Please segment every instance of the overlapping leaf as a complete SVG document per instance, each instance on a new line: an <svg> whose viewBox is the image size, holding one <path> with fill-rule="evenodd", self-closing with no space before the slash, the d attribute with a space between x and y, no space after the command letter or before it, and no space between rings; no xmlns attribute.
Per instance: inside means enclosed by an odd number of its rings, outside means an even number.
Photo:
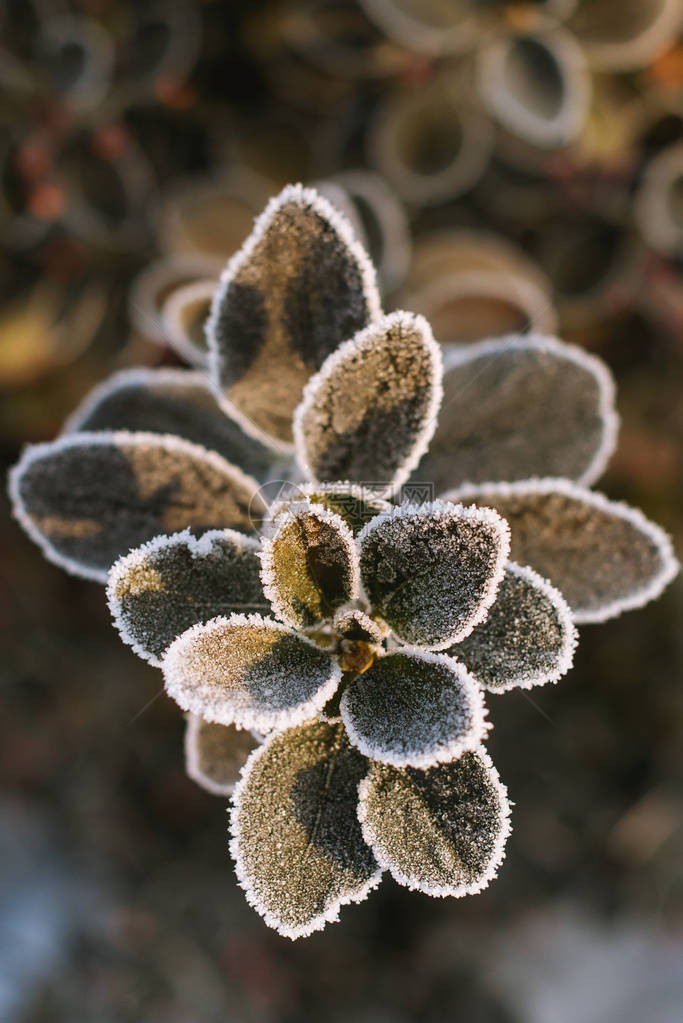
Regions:
<svg viewBox="0 0 683 1023"><path fill-rule="evenodd" d="M109 606L121 636L140 656L154 664L160 665L163 654L175 638L194 625L222 615L268 611L269 607L261 585L258 542L232 530L208 531L199 540L186 530L180 533L156 538L117 561L110 572L107 593Z"/></svg>
<svg viewBox="0 0 683 1023"><path fill-rule="evenodd" d="M626 610L641 606L658 596L676 574L679 568L667 535L635 509L564 480L550 479L509 484L486 484L462 487L443 496L445 500L472 501L497 509L509 522L511 533L511 558L521 564L528 564L557 587L570 606L577 622L600 622L615 616Z"/></svg>
<svg viewBox="0 0 683 1023"><path fill-rule="evenodd" d="M372 264L354 237L352 227L314 190L289 185L263 212L247 242L228 264L213 302L207 333L210 347L212 376L235 412L243 418L246 429L259 430L282 442L291 442L291 418L308 377L320 368L327 356L381 312Z"/></svg>
<svg viewBox="0 0 683 1023"><path fill-rule="evenodd" d="M558 680L571 666L576 639L576 632L570 610L560 593L531 569L509 562L494 602L485 621L460 643L451 648L448 653L464 663L480 685L494 693L516 688L526 688Z"/></svg>
<svg viewBox="0 0 683 1023"><path fill-rule="evenodd" d="M504 848L509 829L509 806L506 793L487 754L482 749L464 754L459 760L424 771L398 768L375 762L360 788L359 816L365 840L371 847L381 867L389 871L400 884L438 897L474 894L484 889L495 875L504 857Z"/></svg>
<svg viewBox="0 0 683 1023"><path fill-rule="evenodd" d="M184 370L137 368L117 373L93 390L69 418L64 431L128 430L175 435L214 451L260 480L265 478L271 468L274 456L272 451L244 432L239 425L220 408L203 373Z"/></svg>
<svg viewBox="0 0 683 1023"><path fill-rule="evenodd" d="M196 715L189 714L187 722L185 736L185 761L187 774L190 778L207 791L217 795L229 795L233 792L241 770L252 751L258 746L259 742L250 731L237 729L234 725L225 725L208 722Z"/></svg>
<svg viewBox="0 0 683 1023"><path fill-rule="evenodd" d="M335 691L341 678L341 669L328 654L284 625L257 615L233 615L228 618L220 617L192 627L176 639L166 652L162 664L167 692L183 709L199 715L208 721L266 732L271 729L292 726L315 716Z"/></svg>
<svg viewBox="0 0 683 1023"><path fill-rule="evenodd" d="M273 521L293 504L297 504L303 501L320 505L341 517L355 535L374 517L391 506L387 501L375 495L371 487L360 486L347 482L336 482L331 484L292 484L288 489L269 509L268 518Z"/></svg>
<svg viewBox="0 0 683 1023"><path fill-rule="evenodd" d="M263 508L255 481L214 453L176 437L116 431L71 433L54 442L29 447L11 473L10 488L15 514L31 538L39 544L48 558L74 574L105 582L109 568L121 555L160 534L176 532L190 526L196 534L215 528L249 529L258 524Z"/></svg>
<svg viewBox="0 0 683 1023"><path fill-rule="evenodd" d="M481 691L463 666L446 656L409 650L380 657L368 670L353 681L342 696L340 708L342 718L352 742L367 756L375 760L401 767L410 766L422 768L450 761L479 746L486 732L485 713Z"/></svg>
<svg viewBox="0 0 683 1023"><path fill-rule="evenodd" d="M294 428L298 459L311 478L320 481L348 480L373 485L379 495L389 495L406 479L423 454L434 431L441 398L441 356L428 324L422 317L398 311L381 319L348 341L329 357L318 374L307 383L302 402L295 413Z"/></svg>
<svg viewBox="0 0 683 1023"><path fill-rule="evenodd" d="M305 502L295 506L278 517L274 536L264 539L261 557L263 589L276 615L284 622L298 628L306 628L333 617L337 609L357 597L359 590L358 556L352 533L342 518L322 506Z"/></svg>
<svg viewBox="0 0 683 1023"><path fill-rule="evenodd" d="M602 472L615 446L618 422L614 407L614 383L605 364L575 347L536 334L530 337L511 336L448 351L444 365L444 396L437 429L419 469L422 477L434 483L437 493L462 482L511 481L546 476L565 477L591 484Z"/></svg>
<svg viewBox="0 0 683 1023"><path fill-rule="evenodd" d="M509 537L506 522L492 510L437 502L420 505L410 505L392 509L371 521L359 536L362 584L375 611L404 642L431 649L443 649L465 637L484 618L495 597L509 551Z"/></svg>
<svg viewBox="0 0 683 1023"><path fill-rule="evenodd" d="M364 843L357 817L357 788L367 769L367 761L347 742L342 725L312 722L273 736L250 758L235 792L231 824L232 835L231 850L240 882L251 905L281 934L293 939L323 928L327 921L337 920L340 906L363 900L382 875L368 846Z"/></svg>

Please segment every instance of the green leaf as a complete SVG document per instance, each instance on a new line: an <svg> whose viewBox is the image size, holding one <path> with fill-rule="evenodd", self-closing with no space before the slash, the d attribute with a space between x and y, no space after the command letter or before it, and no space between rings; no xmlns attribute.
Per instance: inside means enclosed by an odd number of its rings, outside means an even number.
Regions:
<svg viewBox="0 0 683 1023"><path fill-rule="evenodd" d="M319 373L307 383L302 402L295 413L294 428L298 461L313 480L330 482L343 479L370 484L380 496L388 496L403 482L417 465L434 431L441 397L441 355L424 318L398 311L379 320L344 344L328 358Z"/></svg>
<svg viewBox="0 0 683 1023"><path fill-rule="evenodd" d="M336 690L341 678L341 670L333 659L309 640L276 621L259 616L234 614L228 618L220 617L192 627L176 639L166 652L162 664L167 693L185 710L199 715L208 721L266 732L274 728L286 728L315 717Z"/></svg>
<svg viewBox="0 0 683 1023"><path fill-rule="evenodd" d="M245 428L261 431L281 442L292 442L291 419L308 377L318 369L330 353L381 313L373 268L345 219L313 190L289 186L267 206L241 250L229 262L215 296L207 329L211 356L210 362L213 380L245 421Z"/></svg>
<svg viewBox="0 0 683 1023"><path fill-rule="evenodd" d="M421 477L434 483L436 494L461 482L510 481L545 476L563 476L590 484L602 473L615 446L619 420L614 409L614 384L606 364L580 349L540 335L521 337L513 335L448 351L444 362L444 395L438 426L420 469Z"/></svg>
<svg viewBox="0 0 683 1023"><path fill-rule="evenodd" d="M159 369L135 368L116 373L92 391L70 417L65 425L65 432L124 430L175 435L214 451L259 480L263 480L270 474L274 459L273 452L249 435L220 408L203 373L167 368Z"/></svg>
<svg viewBox="0 0 683 1023"><path fill-rule="evenodd" d="M400 767L411 766L424 769L438 763L448 762L479 746L487 730L482 692L463 666L447 656L406 648L406 652L394 653L381 657L366 671L355 679L344 692L340 706L341 715L352 743L369 758Z"/></svg>
<svg viewBox="0 0 683 1023"><path fill-rule="evenodd" d="M503 575L509 548L508 530L505 521L492 510L438 502L394 508L371 521L358 537L362 583L375 613L388 623L402 641L429 649L443 649L462 639L485 618Z"/></svg>
<svg viewBox="0 0 683 1023"><path fill-rule="evenodd" d="M571 668L576 640L576 631L570 610L559 591L531 569L509 562L494 603L490 609L486 620L461 642L447 652L465 664L478 683L493 693L516 688L529 688L549 682L555 682Z"/></svg>
<svg viewBox="0 0 683 1023"><path fill-rule="evenodd" d="M208 531L199 540L186 530L168 537L163 535L134 550L115 563L109 575L107 595L114 622L124 642L152 664L160 665L163 654L173 640L195 624L232 613L264 612L270 609L261 584L258 542L232 530Z"/></svg>
<svg viewBox="0 0 683 1023"><path fill-rule="evenodd" d="M511 558L519 564L528 564L558 588L571 608L576 623L601 622L632 608L640 607L658 596L679 571L669 537L637 510L562 479L546 479L507 484L486 483L479 486L464 486L443 496L445 500L475 501L496 509L508 520L511 531Z"/></svg>
<svg viewBox="0 0 683 1023"><path fill-rule="evenodd" d="M218 795L232 795L241 770L252 751L258 746L259 742L250 731L237 729L235 726L210 723L195 715L189 714L185 734L185 759L186 771L189 777L208 792Z"/></svg>
<svg viewBox="0 0 683 1023"><path fill-rule="evenodd" d="M359 592L358 554L351 531L339 516L319 505L304 503L284 512L276 520L276 532L272 537L264 539L261 557L263 589L275 613L283 622L298 628L307 628L332 617L337 609L357 597Z"/></svg>
<svg viewBox="0 0 683 1023"><path fill-rule="evenodd" d="M305 936L337 919L340 907L351 902L361 902L382 877L371 852L363 840L357 816L357 786L367 771L367 761L348 743L342 726L317 721L272 736L250 758L235 792L231 824L231 850L238 877L249 902L273 929L292 939Z"/></svg>
<svg viewBox="0 0 683 1023"><path fill-rule="evenodd" d="M486 752L482 749L464 754L459 760L424 771L397 768L374 762L359 791L359 814L364 838L371 847L381 867L389 871L398 883L436 897L459 896L479 893L494 878L504 857L505 843L510 830L507 794Z"/></svg>
<svg viewBox="0 0 683 1023"><path fill-rule="evenodd" d="M190 528L197 533L218 528L248 529L258 526L264 509L255 481L214 453L177 437L123 431L74 433L61 437L55 442L28 447L10 475L10 492L16 517L32 539L42 548L47 558L74 574L106 583L108 570L121 555L158 535Z"/></svg>

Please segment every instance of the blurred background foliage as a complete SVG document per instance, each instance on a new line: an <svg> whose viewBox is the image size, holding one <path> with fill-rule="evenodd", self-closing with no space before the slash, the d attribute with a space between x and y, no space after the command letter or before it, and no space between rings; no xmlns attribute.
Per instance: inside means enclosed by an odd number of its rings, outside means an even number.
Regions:
<svg viewBox="0 0 683 1023"><path fill-rule="evenodd" d="M51 438L89 387L124 366L202 362L200 321L210 284L196 307L172 298L190 283L212 281L270 195L291 180L315 183L347 214L378 265L387 308L404 307L428 314L441 341L467 341L532 327L599 352L616 374L622 426L619 448L600 487L637 505L671 531L683 551L683 53L680 0L631 3L553 0L524 3L418 0L204 0L4 0L0 5L0 376L3 461L9 467L23 442ZM341 923L294 945L269 932L242 899L228 858L225 807L184 777L181 718L160 691L160 676L119 644L98 586L68 577L46 562L6 514L0 534L0 619L8 641L2 659L3 870L0 885L0 1017L21 1021L331 1021L511 1023L675 1023L683 1000L683 688L683 586L679 580L653 606L581 632L576 668L557 688L491 699L491 752L515 802L513 834L499 881L477 899L440 901L403 891L386 879L375 899L345 911Z"/></svg>

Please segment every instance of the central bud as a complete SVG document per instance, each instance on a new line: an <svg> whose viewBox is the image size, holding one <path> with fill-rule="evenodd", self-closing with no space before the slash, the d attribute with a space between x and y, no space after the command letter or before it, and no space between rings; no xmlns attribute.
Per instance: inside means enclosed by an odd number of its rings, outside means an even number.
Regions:
<svg viewBox="0 0 683 1023"><path fill-rule="evenodd" d="M340 666L344 672L351 672L362 675L373 663L376 655L376 647L364 640L344 638L340 640L337 656Z"/></svg>

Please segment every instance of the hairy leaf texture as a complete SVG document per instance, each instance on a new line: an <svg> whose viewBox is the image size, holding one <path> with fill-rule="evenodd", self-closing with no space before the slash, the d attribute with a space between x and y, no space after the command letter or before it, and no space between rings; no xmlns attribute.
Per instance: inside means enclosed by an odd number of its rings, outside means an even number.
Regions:
<svg viewBox="0 0 683 1023"><path fill-rule="evenodd" d="M232 530L210 531L197 538L187 530L176 534L156 538L117 561L110 572L107 591L109 606L122 639L149 663L160 665L163 654L175 638L196 624L233 613L264 613L270 609L261 584L258 542Z"/></svg>
<svg viewBox="0 0 683 1023"><path fill-rule="evenodd" d="M403 769L374 762L360 789L359 815L365 840L371 847L381 867L389 871L398 883L436 897L459 896L479 893L494 878L504 857L505 843L510 830L507 794L486 752L481 749L467 753L459 760L424 771Z"/></svg>
<svg viewBox="0 0 683 1023"><path fill-rule="evenodd" d="M341 678L341 669L330 656L311 642L280 623L257 615L233 615L228 618L219 617L193 627L176 639L164 656L162 665L167 692L183 709L199 715L208 721L263 731L292 726L315 716L335 691Z"/></svg>
<svg viewBox="0 0 683 1023"><path fill-rule="evenodd" d="M317 375L311 378L305 389L303 401L296 411L294 425L298 461L313 480L330 482L344 478L359 483L376 482L379 496L388 496L406 479L425 451L436 426L436 419L441 399L441 355L427 322L421 317L398 311L381 319L348 341L329 357Z"/></svg>
<svg viewBox="0 0 683 1023"><path fill-rule="evenodd" d="M479 746L487 730L482 693L465 668L447 656L407 648L380 658L365 673L357 676L341 698L341 715L351 740L365 755L375 760L401 767L410 766L425 768L452 760Z"/></svg>
<svg viewBox="0 0 683 1023"><path fill-rule="evenodd" d="M559 591L530 568L508 562L504 576L486 620L461 642L447 652L464 663L478 683L492 692L500 692L514 688L528 688L557 680L570 669L577 640L571 611Z"/></svg>
<svg viewBox="0 0 683 1023"><path fill-rule="evenodd" d="M268 205L242 249L229 261L213 301L211 316L207 326L212 378L248 429L261 431L281 442L292 442L291 419L308 377L317 371L330 353L381 313L373 267L346 220L313 190L290 185Z"/></svg>
<svg viewBox="0 0 683 1023"><path fill-rule="evenodd" d="M258 484L218 455L177 437L123 431L70 433L57 441L28 447L10 475L10 490L15 514L31 538L39 544L48 558L74 574L106 583L109 569L121 555L158 535L190 527L198 533L217 528L248 528L257 524L264 507L257 494Z"/></svg>
<svg viewBox="0 0 683 1023"><path fill-rule="evenodd" d="M527 481L514 484L482 484L477 487L466 486L444 495L445 499L472 501L495 508L508 520L511 531L511 558L521 564L528 564L556 586L570 605L576 622L600 622L655 599L677 573L678 567L668 536L638 511L622 503L610 501L602 494L590 491L566 480L549 479Z"/></svg>
<svg viewBox="0 0 683 1023"><path fill-rule="evenodd" d="M396 507L372 520L359 535L362 583L373 609L404 642L430 649L443 649L465 637L484 618L495 597L509 551L509 533L505 521L492 510L438 502Z"/></svg>
<svg viewBox="0 0 683 1023"><path fill-rule="evenodd" d="M323 928L326 922L337 920L341 905L362 901L382 877L371 851L364 842L357 817L357 787L367 771L367 760L348 743L342 726L319 722L310 722L269 738L249 759L235 793L231 824L231 850L240 882L251 905L263 916L267 924L292 940Z"/></svg>

